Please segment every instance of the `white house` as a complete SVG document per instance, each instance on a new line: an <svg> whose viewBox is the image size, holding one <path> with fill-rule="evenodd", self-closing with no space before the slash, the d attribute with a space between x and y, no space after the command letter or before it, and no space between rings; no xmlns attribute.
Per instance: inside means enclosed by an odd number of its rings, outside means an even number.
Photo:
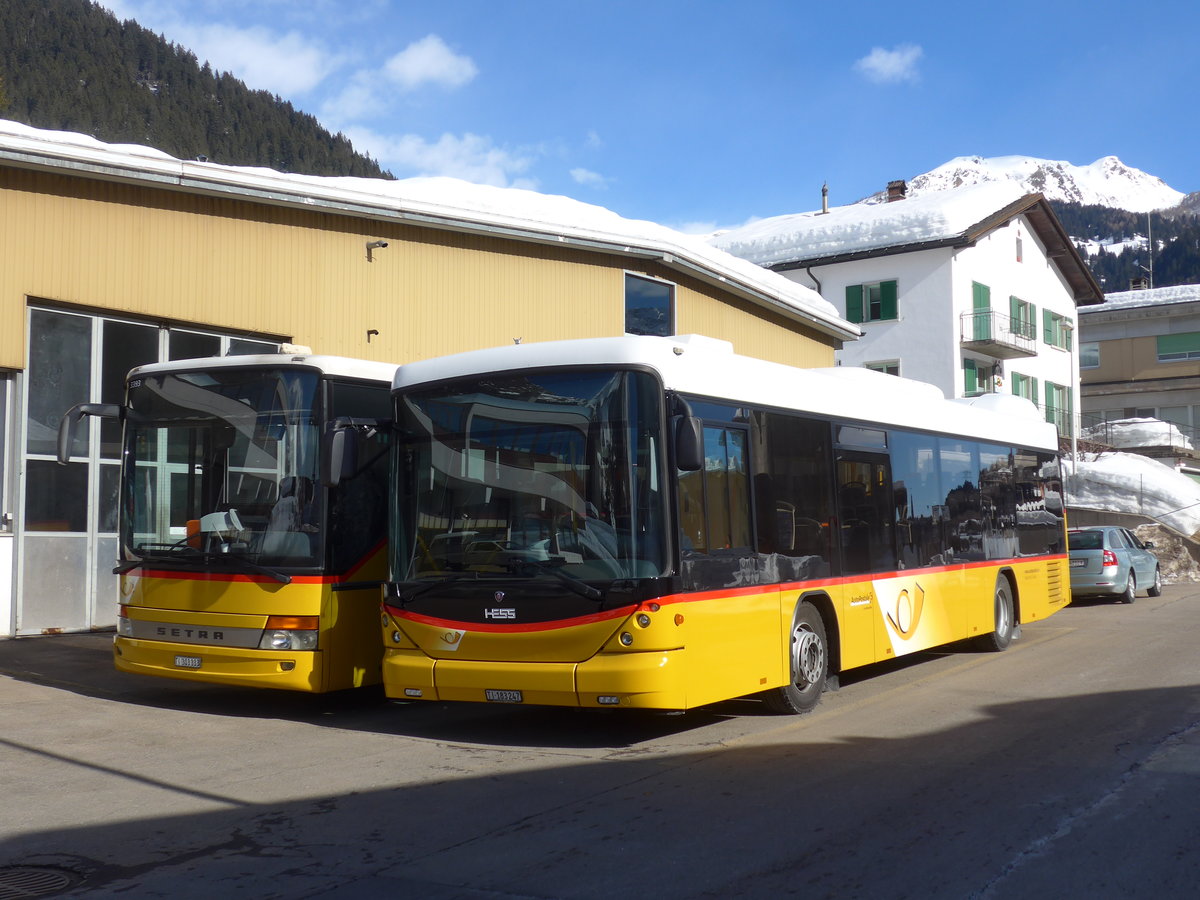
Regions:
<svg viewBox="0 0 1200 900"><path fill-rule="evenodd" d="M1074 340L1077 305L1102 303L1103 293L1042 194L1022 195L1018 186L990 183L907 198L903 182L891 183L887 202L853 205L765 219L713 237L714 245L817 290L848 319L861 325L863 338L847 344L836 354L840 365L868 367L935 384L950 398L1004 390L1032 400L1067 434L1079 382Z"/></svg>

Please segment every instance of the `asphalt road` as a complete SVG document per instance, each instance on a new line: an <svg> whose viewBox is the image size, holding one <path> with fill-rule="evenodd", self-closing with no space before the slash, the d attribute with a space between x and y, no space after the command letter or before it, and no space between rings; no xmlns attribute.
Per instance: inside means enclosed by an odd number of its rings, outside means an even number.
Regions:
<svg viewBox="0 0 1200 900"><path fill-rule="evenodd" d="M781 897L824 898L1183 898L1200 894L1200 585L1178 585L1131 605L1079 604L1033 626L1005 653L942 652L881 666L850 679L810 717L772 717L754 701L736 701L680 716L475 705L390 705L377 693L327 697L239 691L128 676L110 669L108 634L0 640L0 898L46 896L212 898L377 897L450 898Z"/></svg>

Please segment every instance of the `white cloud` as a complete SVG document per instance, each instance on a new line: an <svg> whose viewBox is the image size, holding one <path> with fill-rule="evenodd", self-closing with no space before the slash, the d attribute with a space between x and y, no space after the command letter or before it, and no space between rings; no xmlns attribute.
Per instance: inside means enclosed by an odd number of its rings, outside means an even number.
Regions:
<svg viewBox="0 0 1200 900"><path fill-rule="evenodd" d="M409 92L427 84L434 84L449 88L456 88L468 83L479 73L471 57L455 54L438 35L431 34L411 44L401 52L391 57L384 65L385 76Z"/></svg>
<svg viewBox="0 0 1200 900"><path fill-rule="evenodd" d="M253 90L264 90L286 97L303 94L317 87L340 63L338 56L296 30L280 33L262 26L241 27L224 24L200 24L194 17L189 20L170 4L151 0L104 0L101 4L119 19L133 19L146 28L164 35L168 40L193 52L201 63L208 62L214 69L232 74Z"/></svg>
<svg viewBox="0 0 1200 900"><path fill-rule="evenodd" d="M521 177L533 165L534 159L530 154L511 151L494 145L490 138L469 133L461 135L443 134L437 141L431 142L418 134L385 135L365 129L350 128L345 131L357 150L369 154L398 177L424 176L450 176L476 183L504 187L536 187L535 179Z"/></svg>
<svg viewBox="0 0 1200 900"><path fill-rule="evenodd" d="M611 180L595 172L581 167L577 167L570 170L570 175L576 183L584 186L604 189L608 187Z"/></svg>
<svg viewBox="0 0 1200 900"><path fill-rule="evenodd" d="M201 61L208 60L215 69L232 73L252 89L268 91L286 97L305 93L318 86L337 65L337 60L327 51L297 32L278 35L263 27L240 28L224 25L191 26L179 25L173 30L171 39L191 49Z"/></svg>
<svg viewBox="0 0 1200 900"><path fill-rule="evenodd" d="M917 62L924 55L921 46L909 44L902 44L889 51L879 47L873 48L869 54L855 62L854 67L869 80L878 83L914 82L918 80Z"/></svg>

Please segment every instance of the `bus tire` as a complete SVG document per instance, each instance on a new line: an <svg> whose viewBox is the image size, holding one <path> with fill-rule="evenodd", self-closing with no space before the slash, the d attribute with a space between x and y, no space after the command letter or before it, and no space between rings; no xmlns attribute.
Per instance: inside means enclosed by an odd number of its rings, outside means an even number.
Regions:
<svg viewBox="0 0 1200 900"><path fill-rule="evenodd" d="M827 683L830 655L824 623L817 609L811 603L803 602L798 605L793 621L789 649L790 683L779 688L764 692L760 696L769 710L779 714L801 714L809 712L817 706Z"/></svg>
<svg viewBox="0 0 1200 900"><path fill-rule="evenodd" d="M1005 650L1012 642L1015 631L1015 608L1011 586L1006 576L999 575L996 582L994 594L994 627L992 632L979 638L978 647L989 652L999 652Z"/></svg>

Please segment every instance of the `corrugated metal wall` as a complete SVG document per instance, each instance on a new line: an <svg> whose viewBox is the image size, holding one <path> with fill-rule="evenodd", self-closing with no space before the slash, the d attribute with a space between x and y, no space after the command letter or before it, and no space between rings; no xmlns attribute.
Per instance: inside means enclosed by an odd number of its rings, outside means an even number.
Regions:
<svg viewBox="0 0 1200 900"><path fill-rule="evenodd" d="M28 298L150 319L290 338L319 352L395 362L508 343L622 334L624 271L631 270L676 282L677 331L706 334L732 341L738 352L802 366L832 365L832 341L780 316L656 265L642 265L628 258L483 236L466 235L220 197L3 167L0 171L0 239L5 261L0 268L0 367L22 369L25 364L24 311ZM379 237L390 242L367 262L366 242Z"/></svg>

